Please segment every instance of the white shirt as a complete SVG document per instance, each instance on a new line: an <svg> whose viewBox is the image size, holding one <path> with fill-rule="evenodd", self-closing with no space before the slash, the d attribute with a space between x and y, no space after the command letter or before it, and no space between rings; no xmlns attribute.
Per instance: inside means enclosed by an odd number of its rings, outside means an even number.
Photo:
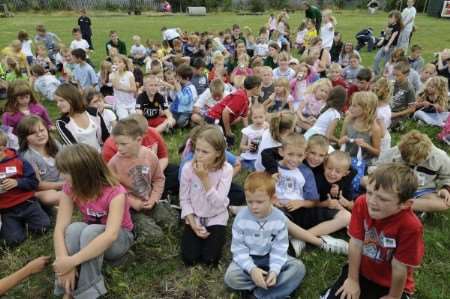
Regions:
<svg viewBox="0 0 450 299"><path fill-rule="evenodd" d="M305 184L305 179L301 171L297 168L292 170L281 167L278 167L278 172L279 176L276 185L276 196L278 200L282 203L286 203L291 200L303 200L303 188Z"/></svg>
<svg viewBox="0 0 450 299"><path fill-rule="evenodd" d="M180 36L176 29L174 28L170 28L172 29L166 29L163 33L163 40L172 40L177 38L180 37Z"/></svg>
<svg viewBox="0 0 450 299"><path fill-rule="evenodd" d="M255 144L260 144L262 137L263 134L266 129L264 127L262 128L257 129L252 125L250 125L242 129L242 135L245 135L247 138L247 145L249 145L253 142ZM248 150L240 154L241 158L241 159L248 160L256 160L258 156L258 151L259 145L256 151L257 152L251 152Z"/></svg>
<svg viewBox="0 0 450 299"><path fill-rule="evenodd" d="M132 45L130 52L130 55L134 57L134 56L138 55L143 56L145 56L147 52L147 49L142 45Z"/></svg>
<svg viewBox="0 0 450 299"><path fill-rule="evenodd" d="M307 31L305 28L304 30L298 31L296 37L296 44L299 44L300 45L304 43L304 39Z"/></svg>
<svg viewBox="0 0 450 299"><path fill-rule="evenodd" d="M85 51L89 49L90 47L87 41L83 39L79 40L73 40L70 45L70 48L73 49L81 49L85 50Z"/></svg>
<svg viewBox="0 0 450 299"><path fill-rule="evenodd" d="M383 124L385 132L388 130L391 124L391 115L392 113L390 105L389 106L388 104L383 106L377 107L376 112L376 118Z"/></svg>
<svg viewBox="0 0 450 299"><path fill-rule="evenodd" d="M22 48L21 49L24 54L28 57L29 56L33 56L32 49L32 40L23 40L21 46L22 44Z"/></svg>
<svg viewBox="0 0 450 299"><path fill-rule="evenodd" d="M112 131L113 124L117 119L117 117L114 112L108 109L104 109L102 113L101 114L109 133L110 132Z"/></svg>
<svg viewBox="0 0 450 299"><path fill-rule="evenodd" d="M115 96L117 100L116 104L122 106L131 107L135 107L136 101L135 97L134 96L134 92L128 92L120 90L118 90L114 88L114 96ZM119 82L120 86L126 87L129 88L131 80L134 76L132 72L128 71L125 71L119 78ZM110 81L113 82L114 75L115 76L119 76L119 73L111 73L110 76Z"/></svg>
<svg viewBox="0 0 450 299"><path fill-rule="evenodd" d="M34 82L34 90L40 93L47 99L53 101L54 99L54 93L61 83L56 77L48 73L44 75L37 78Z"/></svg>
<svg viewBox="0 0 450 299"><path fill-rule="evenodd" d="M201 109L199 110L206 111L218 103L214 98L213 100L211 93L210 88L207 88L198 98L196 102L194 103L194 107L197 107ZM224 90L224 97L227 96L230 92L229 90Z"/></svg>
<svg viewBox="0 0 450 299"><path fill-rule="evenodd" d="M320 37L322 40L322 47L327 49L331 49L333 43L334 35L334 27L332 22L329 22L325 24L320 28Z"/></svg>
<svg viewBox="0 0 450 299"><path fill-rule="evenodd" d="M283 77L289 80L289 81L295 77L295 72L292 68L288 67L287 71L284 72L278 67L273 70L273 79L275 80Z"/></svg>
<svg viewBox="0 0 450 299"><path fill-rule="evenodd" d="M254 53L256 56L265 57L268 55L269 49L268 44L266 43L257 43L255 47Z"/></svg>
<svg viewBox="0 0 450 299"><path fill-rule="evenodd" d="M86 144L92 146L100 152L101 148L98 137L97 138L98 125L94 119L94 117L85 112L89 118L89 124L87 128L80 128L71 117L70 120L66 127L72 134L78 143Z"/></svg>
<svg viewBox="0 0 450 299"><path fill-rule="evenodd" d="M313 130L315 134L319 134L325 136L328 129L328 128L333 121L337 119L339 120L341 117L340 113L335 109L333 108L329 108L323 113L319 116L313 126L308 130Z"/></svg>
<svg viewBox="0 0 450 299"><path fill-rule="evenodd" d="M255 163L255 167L256 171L265 171L265 167L262 164L261 154L263 150L270 148L277 147L281 146L281 143L275 141L272 137L269 129L267 129L263 132L262 136L261 141L259 145L257 156Z"/></svg>
<svg viewBox="0 0 450 299"><path fill-rule="evenodd" d="M407 32L411 32L413 30L415 15L416 17L416 9L414 6L410 8L406 7L402 12L402 20L404 24L406 24L407 21L412 19L412 21L408 24L406 25L405 26L403 30Z"/></svg>

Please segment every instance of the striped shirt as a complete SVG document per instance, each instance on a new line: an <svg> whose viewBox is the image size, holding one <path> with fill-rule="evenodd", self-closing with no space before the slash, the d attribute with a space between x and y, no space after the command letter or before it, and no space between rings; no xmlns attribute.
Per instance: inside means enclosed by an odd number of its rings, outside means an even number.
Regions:
<svg viewBox="0 0 450 299"><path fill-rule="evenodd" d="M269 269L278 275L282 267L287 261L288 240L287 219L281 211L274 207L271 212L266 218L258 218L253 215L248 208L241 210L234 220L232 231L232 238L231 251L233 255L233 261L250 274L252 268L256 267L251 256L261 256L270 255L270 260Z"/></svg>

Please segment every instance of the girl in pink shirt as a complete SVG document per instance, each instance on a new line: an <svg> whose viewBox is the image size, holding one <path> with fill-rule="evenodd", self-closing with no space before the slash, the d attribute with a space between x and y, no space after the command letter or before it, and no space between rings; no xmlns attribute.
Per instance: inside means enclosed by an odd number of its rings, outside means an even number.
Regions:
<svg viewBox="0 0 450 299"><path fill-rule="evenodd" d="M193 265L200 262L210 265L217 265L220 258L222 249L225 243L226 229L228 218L228 210L229 200L227 196L231 184L233 173L233 168L225 159L226 141L219 128L213 127L204 130L197 138L195 145L193 160L186 163L182 169L180 183L180 193L181 217L186 223L181 242L181 248L182 258L186 265Z"/></svg>
<svg viewBox="0 0 450 299"><path fill-rule="evenodd" d="M103 260L120 260L127 252L135 239L132 232L133 226L126 197L126 191L119 183L117 179L108 168L99 153L93 148L85 144L77 144L65 147L56 157L56 165L65 181L60 201L54 233L55 260L53 264L53 268L56 275L56 281L54 294L58 296L65 294L64 298L97 298L107 293L101 272ZM83 221L71 223L72 215L75 207L78 207L83 217Z"/></svg>
<svg viewBox="0 0 450 299"><path fill-rule="evenodd" d="M332 88L332 84L330 80L326 79L321 79L313 83L308 90L303 101L301 102L297 111L298 120L297 122L297 126L304 130L306 130L313 126L322 109L325 105L329 93Z"/></svg>

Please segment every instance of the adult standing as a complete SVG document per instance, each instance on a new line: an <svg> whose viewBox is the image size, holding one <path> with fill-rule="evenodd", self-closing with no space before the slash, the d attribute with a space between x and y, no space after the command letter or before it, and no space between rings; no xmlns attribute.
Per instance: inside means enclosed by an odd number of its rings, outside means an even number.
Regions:
<svg viewBox="0 0 450 299"><path fill-rule="evenodd" d="M78 19L78 25L80 28L82 36L83 39L87 41L91 50L94 50L93 45L91 40L92 34L92 30L91 28L92 24L90 18L88 17L85 9L81 9L80 12L80 16Z"/></svg>
<svg viewBox="0 0 450 299"><path fill-rule="evenodd" d="M416 0L407 0L407 6L402 12L402 19L404 26L403 30L400 34L398 43L398 47L401 48L405 49L407 52L414 28L414 24L416 13L416 8L414 7L415 1Z"/></svg>
<svg viewBox="0 0 450 299"><path fill-rule="evenodd" d="M305 2L304 1L303 6L305 10L305 17L312 20L314 22L317 32L320 32L321 24L322 20L322 16L321 12L319 8L307 2Z"/></svg>

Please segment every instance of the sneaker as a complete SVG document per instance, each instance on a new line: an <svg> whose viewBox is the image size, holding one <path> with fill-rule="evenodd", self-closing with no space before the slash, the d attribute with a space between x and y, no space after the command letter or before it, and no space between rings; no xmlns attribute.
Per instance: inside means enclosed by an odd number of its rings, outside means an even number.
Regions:
<svg viewBox="0 0 450 299"><path fill-rule="evenodd" d="M291 238L290 241L292 247L295 253L295 257L297 257L298 258L301 254L302 250L306 247L306 243L304 241L297 239Z"/></svg>
<svg viewBox="0 0 450 299"><path fill-rule="evenodd" d="M348 253L348 244L345 240L334 238L328 235L324 235L320 237L323 241L323 243L321 247L322 249L328 252L337 253L347 255Z"/></svg>

